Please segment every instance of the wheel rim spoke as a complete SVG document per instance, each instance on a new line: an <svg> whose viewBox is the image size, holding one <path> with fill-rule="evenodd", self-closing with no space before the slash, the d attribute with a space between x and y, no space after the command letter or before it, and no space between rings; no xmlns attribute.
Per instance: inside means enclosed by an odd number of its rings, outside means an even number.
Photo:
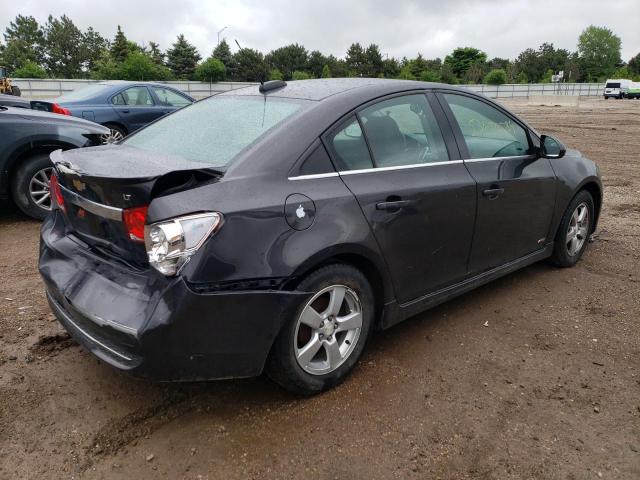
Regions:
<svg viewBox="0 0 640 480"><path fill-rule="evenodd" d="M327 361L329 368L334 368L341 363L342 357L339 345L335 337L330 341L325 341L324 344L327 356Z"/></svg>
<svg viewBox="0 0 640 480"><path fill-rule="evenodd" d="M586 214L587 209L583 206L582 206L577 209L578 214L577 220L580 224L581 223L584 221Z"/></svg>
<svg viewBox="0 0 640 480"><path fill-rule="evenodd" d="M350 314L343 317L338 317L337 320L338 326L336 330L337 332L351 330L362 327L362 314L359 312L355 312Z"/></svg>
<svg viewBox="0 0 640 480"><path fill-rule="evenodd" d="M317 312L313 307L309 306L305 308L301 315L300 320L303 324L315 329L319 328L323 321L322 315Z"/></svg>
<svg viewBox="0 0 640 480"><path fill-rule="evenodd" d="M35 183L41 186L46 187L48 186L47 183L44 182L38 178L34 178L33 181Z"/></svg>
<svg viewBox="0 0 640 480"><path fill-rule="evenodd" d="M330 295L330 299L329 304L325 313L337 316L340 311L345 295L346 291L345 287L340 286L336 286L331 290Z"/></svg>
<svg viewBox="0 0 640 480"><path fill-rule="evenodd" d="M308 343L298 352L297 357L298 361L303 365L309 365L322 346L323 345L318 336L314 335Z"/></svg>
<svg viewBox="0 0 640 480"><path fill-rule="evenodd" d="M39 200L36 201L36 204L40 205L44 202L50 198L50 194L48 193L44 194Z"/></svg>

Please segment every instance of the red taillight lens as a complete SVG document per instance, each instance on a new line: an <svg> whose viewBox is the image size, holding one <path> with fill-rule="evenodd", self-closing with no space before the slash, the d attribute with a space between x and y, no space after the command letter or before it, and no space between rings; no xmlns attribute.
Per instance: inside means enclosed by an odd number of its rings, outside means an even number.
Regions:
<svg viewBox="0 0 640 480"><path fill-rule="evenodd" d="M130 239L137 242L144 242L144 229L148 206L144 206L140 207L136 207L123 210L123 220L125 227Z"/></svg>
<svg viewBox="0 0 640 480"><path fill-rule="evenodd" d="M66 206L65 208L64 200L58 180L57 176L54 172L50 178L50 193L55 201L55 205L62 211L66 211Z"/></svg>
<svg viewBox="0 0 640 480"><path fill-rule="evenodd" d="M52 112L54 113L71 116L71 112L69 109L62 107L56 103L52 103Z"/></svg>

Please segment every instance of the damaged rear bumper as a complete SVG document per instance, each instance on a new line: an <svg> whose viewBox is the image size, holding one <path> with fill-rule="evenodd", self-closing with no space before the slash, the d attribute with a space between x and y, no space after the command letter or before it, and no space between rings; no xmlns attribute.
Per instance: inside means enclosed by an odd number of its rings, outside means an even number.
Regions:
<svg viewBox="0 0 640 480"><path fill-rule="evenodd" d="M151 269L136 270L98 256L71 235L65 235L63 221L56 211L43 222L41 233L39 269L46 286L49 303L58 320L75 339L100 359L121 370L137 375L162 380L196 380L254 376L261 373L271 346L283 323L292 316L299 305L308 298L309 293L267 290L201 293L195 291L181 278L168 278Z"/></svg>

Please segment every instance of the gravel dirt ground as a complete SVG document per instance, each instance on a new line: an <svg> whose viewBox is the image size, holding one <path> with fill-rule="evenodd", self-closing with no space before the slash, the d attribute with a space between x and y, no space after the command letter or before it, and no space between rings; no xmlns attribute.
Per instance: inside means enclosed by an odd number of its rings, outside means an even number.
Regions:
<svg viewBox="0 0 640 480"><path fill-rule="evenodd" d="M640 101L593 100L583 101L579 107L543 107L512 101L506 104L541 131L555 135L600 163L606 191L599 230L581 262L573 269L555 269L544 263L536 264L376 335L354 373L337 389L309 399L288 395L264 378L197 384L158 384L129 378L98 362L67 337L49 312L36 268L39 225L5 205L0 212L0 478L138 478L212 479L261 478L338 478L545 479L640 479Z"/></svg>

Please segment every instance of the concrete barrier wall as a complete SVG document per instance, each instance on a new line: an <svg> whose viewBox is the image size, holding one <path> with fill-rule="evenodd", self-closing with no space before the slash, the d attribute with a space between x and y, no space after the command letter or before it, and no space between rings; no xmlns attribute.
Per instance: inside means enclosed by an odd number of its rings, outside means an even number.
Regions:
<svg viewBox="0 0 640 480"><path fill-rule="evenodd" d="M580 98L579 96L546 95L535 95L528 97L528 105L553 106L578 106Z"/></svg>
<svg viewBox="0 0 640 480"><path fill-rule="evenodd" d="M12 83L20 88L23 96L36 99L54 98L67 93L97 82L94 80L72 79L12 79ZM158 81L153 83L166 84L184 92L197 99L204 98L219 93L256 84L255 83L243 82L220 82L212 83L189 81L172 81L166 82Z"/></svg>
<svg viewBox="0 0 640 480"><path fill-rule="evenodd" d="M512 98L516 97L527 98L533 96L599 96L603 94L604 84L594 83L564 83L552 84L506 84L497 86L493 85L464 85L469 89L492 98ZM95 80L47 79L14 79L13 81L22 91L24 96L32 98L53 98L95 82ZM172 81L168 82L154 82L168 84L198 99L219 93L256 84L245 82L224 82L210 83L190 81Z"/></svg>

